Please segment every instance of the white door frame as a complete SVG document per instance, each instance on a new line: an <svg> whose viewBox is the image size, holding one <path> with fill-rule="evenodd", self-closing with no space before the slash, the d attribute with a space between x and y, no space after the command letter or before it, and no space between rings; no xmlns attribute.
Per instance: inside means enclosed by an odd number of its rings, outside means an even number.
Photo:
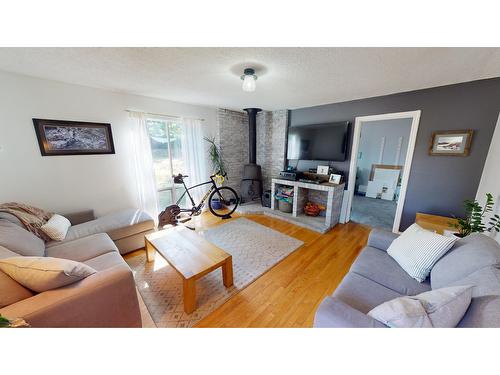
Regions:
<svg viewBox="0 0 500 375"><path fill-rule="evenodd" d="M353 137L353 141L351 153L351 158L348 182L348 192L349 198L347 204L347 213L346 222L350 221L351 211L354 194L357 169L358 152L362 125L366 125L373 121L387 120L407 118L412 118L411 128L406 156L404 166L400 192L395 215L393 227L393 232L398 233L401 220L406 193L411 167L418 130L421 111L417 110L415 111L401 112L367 116L356 117Z"/></svg>

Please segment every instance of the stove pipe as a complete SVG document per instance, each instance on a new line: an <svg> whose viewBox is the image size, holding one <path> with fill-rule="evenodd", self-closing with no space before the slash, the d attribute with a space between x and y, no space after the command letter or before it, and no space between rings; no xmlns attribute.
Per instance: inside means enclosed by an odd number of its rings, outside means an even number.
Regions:
<svg viewBox="0 0 500 375"><path fill-rule="evenodd" d="M258 112L263 110L259 108L245 108L244 111L246 111L248 115L249 131L249 164L256 164L256 116Z"/></svg>

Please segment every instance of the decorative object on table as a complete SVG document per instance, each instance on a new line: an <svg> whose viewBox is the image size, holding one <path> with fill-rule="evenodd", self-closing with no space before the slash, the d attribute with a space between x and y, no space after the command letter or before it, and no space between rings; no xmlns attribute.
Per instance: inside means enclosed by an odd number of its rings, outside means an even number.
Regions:
<svg viewBox="0 0 500 375"><path fill-rule="evenodd" d="M203 139L209 143L209 159L211 163L212 171L214 172L218 172L222 175L226 174L226 169L224 159L222 158L222 154L219 146L215 142L215 138L210 138L206 137Z"/></svg>
<svg viewBox="0 0 500 375"><path fill-rule="evenodd" d="M323 166L319 165L317 168L317 169L316 173L322 175L328 175L329 173L329 166Z"/></svg>
<svg viewBox="0 0 500 375"><path fill-rule="evenodd" d="M439 131L433 132L429 149L429 155L444 156L469 156L473 133L473 129L468 129L466 130L461 130Z"/></svg>
<svg viewBox="0 0 500 375"><path fill-rule="evenodd" d="M42 156L73 155L114 154L115 152L110 123L99 123L56 120L38 119L34 118L33 122L39 145Z"/></svg>
<svg viewBox="0 0 500 375"><path fill-rule="evenodd" d="M342 175L338 174L330 174L329 181L329 183L340 184L342 177Z"/></svg>
<svg viewBox="0 0 500 375"><path fill-rule="evenodd" d="M0 315L0 328L19 328L30 327L30 326L24 319L18 318L10 320Z"/></svg>
<svg viewBox="0 0 500 375"><path fill-rule="evenodd" d="M457 222L452 225L459 231L455 235L461 238L465 237L473 233L478 232L480 233L493 231L500 232L500 217L498 214L494 214L488 218L487 214L493 212L494 202L493 195L490 193L486 193L486 202L484 208L479 204L477 200L464 200L464 206L466 214L464 218L456 218ZM482 221L486 219L488 220L487 225Z"/></svg>
<svg viewBox="0 0 500 375"><path fill-rule="evenodd" d="M306 215L315 217L320 215L320 212L326 210L326 206L311 202L307 202L305 206L304 207L304 211Z"/></svg>

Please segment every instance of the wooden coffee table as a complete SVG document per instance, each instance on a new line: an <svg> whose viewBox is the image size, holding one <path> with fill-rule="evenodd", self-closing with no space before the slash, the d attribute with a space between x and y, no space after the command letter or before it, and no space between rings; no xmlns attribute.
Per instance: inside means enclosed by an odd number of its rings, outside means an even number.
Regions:
<svg viewBox="0 0 500 375"><path fill-rule="evenodd" d="M233 285L232 256L209 242L195 232L182 226L178 226L172 228L163 230L149 234L145 236L145 248L148 262L154 261L155 250L172 266L183 279L184 305L184 309L187 314L191 313L195 310L196 304L196 289L195 284L196 280L220 267L222 268L222 276L224 286L229 287Z"/></svg>

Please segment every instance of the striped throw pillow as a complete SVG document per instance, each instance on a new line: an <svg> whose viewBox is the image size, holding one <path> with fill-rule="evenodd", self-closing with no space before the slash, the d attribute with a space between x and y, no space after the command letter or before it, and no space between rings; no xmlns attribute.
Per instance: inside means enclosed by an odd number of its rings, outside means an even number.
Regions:
<svg viewBox="0 0 500 375"><path fill-rule="evenodd" d="M426 279L435 263L452 247L457 238L444 236L424 229L414 223L396 239L392 243L388 248L387 253L413 278L422 283Z"/></svg>

